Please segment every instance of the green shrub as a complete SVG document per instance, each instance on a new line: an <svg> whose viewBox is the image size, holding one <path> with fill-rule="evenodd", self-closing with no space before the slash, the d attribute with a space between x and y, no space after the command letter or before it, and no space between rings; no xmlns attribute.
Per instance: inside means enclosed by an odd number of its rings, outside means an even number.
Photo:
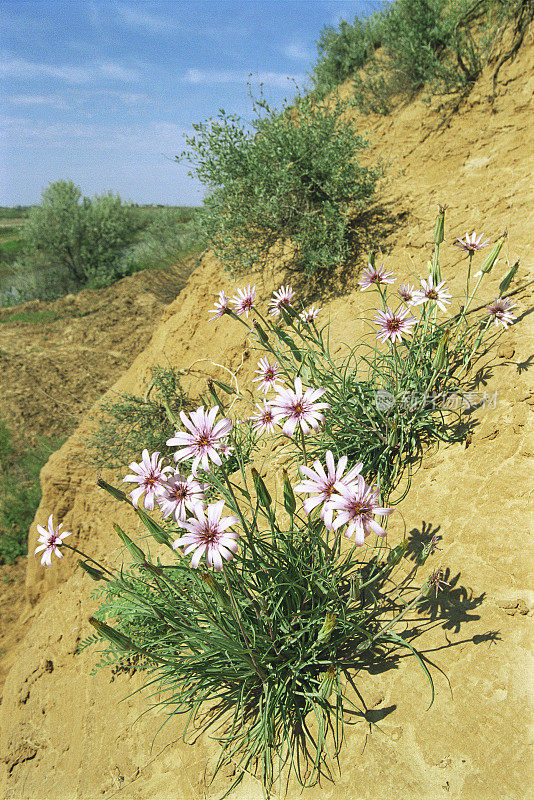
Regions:
<svg viewBox="0 0 534 800"><path fill-rule="evenodd" d="M182 154L195 164L196 176L212 190L204 203L201 220L206 237L215 253L227 269L238 272L266 263L271 247L280 247L288 238L296 245L295 266L309 272L332 267L342 261L347 254L346 215L349 207L364 208L373 193L379 170L359 166L357 154L366 147L366 141L356 132L354 123L346 118L347 104L339 101L328 105L322 102L315 103L311 97L298 97L294 110L286 107L278 114L262 100L254 104L255 117L249 129L240 118L221 111L217 118L194 126L197 135L186 140L190 150Z"/></svg>
<svg viewBox="0 0 534 800"><path fill-rule="evenodd" d="M71 181L62 180L51 184L43 191L41 203L31 209L24 233L31 248L44 254L51 263L62 266L80 286L90 281L97 284L104 284L120 276L119 257L132 240L136 229L136 221L130 207L123 204L119 196L108 193L91 199L82 197L80 188Z"/></svg>
<svg viewBox="0 0 534 800"><path fill-rule="evenodd" d="M319 97L323 97L363 66L372 55L381 42L381 14L375 14L365 20L360 19L356 16L352 25L342 20L337 31L333 26L325 26L317 43L319 58L312 75L314 86L314 94Z"/></svg>
<svg viewBox="0 0 534 800"><path fill-rule="evenodd" d="M196 408L196 401L189 398L181 387L179 376L174 368L155 365L151 371L151 378L143 397L128 393L120 394L117 399L106 399L101 402L98 417L98 426L89 440L89 450L92 462L99 468L104 466L115 468L125 466L146 447L152 452L156 450L164 454L171 452L165 443L174 433L178 416L180 411Z"/></svg>

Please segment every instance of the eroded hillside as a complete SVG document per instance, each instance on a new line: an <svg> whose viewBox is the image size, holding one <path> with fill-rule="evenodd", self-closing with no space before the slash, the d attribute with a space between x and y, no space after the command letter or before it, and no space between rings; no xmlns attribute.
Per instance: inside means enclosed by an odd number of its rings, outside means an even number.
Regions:
<svg viewBox="0 0 534 800"><path fill-rule="evenodd" d="M533 599L530 584L526 516L533 453L532 426L534 395L528 369L532 359L532 237L534 230L532 195L533 150L531 141L534 47L530 36L516 59L501 68L497 97L490 103L491 73L486 73L459 112L443 127L441 115L416 101L387 118L361 119L371 141L370 158L382 157L389 165L375 219L379 220L384 263L401 278L424 276L438 204L447 205L446 240L442 249L442 271L454 294L463 282L467 260L452 242L468 230L494 237L508 229L508 238L498 266L489 277L482 299L492 301L507 263L521 262L514 284L518 320L484 359L483 383L478 388L497 400L475 411L472 439L429 454L400 510L408 532L414 536L431 531L441 536L437 566L443 565L453 601L447 609L437 609L436 623L420 645L436 667L437 698L429 711L427 687L411 658L401 658L392 670L360 679L359 688L381 729L362 722L350 729L340 760L341 774L335 782L304 791L290 784L288 797L310 800L389 797L393 800L449 798L475 800L528 798L528 691ZM150 746L162 720L157 710L138 718L147 707L143 694L132 694L143 682L138 673L89 675L96 655L89 649L77 654L77 644L90 633L87 619L95 607L91 585L68 558L46 571L30 556L26 578L28 605L22 623L26 634L15 652L0 711L6 798L216 798L229 784L231 767L210 786L205 778L218 753L212 741L202 737L192 748L181 741L182 720L172 718ZM256 365L255 353L243 346L243 328L224 319L207 322L217 290L234 287L208 254L176 301L169 306L147 345L111 390L139 392L150 366L164 362L185 370L195 364L189 385L193 394L224 364L246 385ZM120 556L111 520L136 533L133 516L102 495L86 456L86 438L92 424L87 417L42 471L43 499L36 519L43 520L51 513L63 521L78 545L108 564ZM359 265L323 306L331 318L334 342L352 341L373 309L368 295L357 291ZM272 274L243 277L238 284L256 282L264 300L284 277L273 263ZM249 800L262 797L258 783L248 777L231 796ZM30 553L35 545L35 525L30 532ZM403 523L390 534L402 538ZM120 474L104 476L119 482Z"/></svg>

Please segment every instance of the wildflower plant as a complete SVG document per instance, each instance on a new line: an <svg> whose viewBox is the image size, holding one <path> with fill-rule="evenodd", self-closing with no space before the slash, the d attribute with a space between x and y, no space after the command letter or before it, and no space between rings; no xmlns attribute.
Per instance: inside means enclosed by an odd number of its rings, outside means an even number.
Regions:
<svg viewBox="0 0 534 800"><path fill-rule="evenodd" d="M99 479L99 485L121 503L127 503L146 529L145 542L134 542L122 528L114 527L132 562L130 568L108 569L66 542L51 518L39 544L45 566L64 548L80 554L79 566L96 582L103 606L90 621L97 631L87 642L106 640L105 662L133 660L146 673L164 713L185 715L185 738L207 733L221 745L215 772L230 761L235 767L234 787L247 772L259 776L267 796L274 785L295 776L302 786L311 786L321 778L332 778L349 722L365 718L362 696L366 674L403 649L411 653L429 682L431 703L434 687L425 657L419 653L403 625L424 612L430 595L447 586L442 569L436 567L421 583L416 575L436 548L435 536L408 560L395 506L408 489L399 487L405 469L433 439L451 439L446 412L428 399L431 392L457 389L493 320L509 323L509 306L492 304L481 322L467 317L475 291L457 314L440 323L438 315L451 296L438 266L445 214L441 211L436 227L432 269L419 288L407 287L416 301L409 309L399 306L392 275L370 265L368 290L375 291L381 308L367 337L337 361L330 353L327 324L318 326L318 314L300 310L291 287L282 287L267 308L277 307L280 314L264 314L250 285L234 297L234 311L220 294L222 314L243 325L263 356L259 362L261 404L251 401L250 415L238 422L223 402L180 413L174 433L168 440L169 456L145 451L123 481L138 484L129 494ZM265 450L269 436L288 444L277 463ZM279 476L282 488L275 494L271 475L261 476L268 464L286 465ZM477 286L493 266L503 244L500 238L483 264ZM402 408L398 398L412 389L425 395L421 403ZM213 380L214 388L247 402L240 391ZM386 408L377 400L382 392L394 401ZM509 288L511 273L501 282L501 295Z"/></svg>

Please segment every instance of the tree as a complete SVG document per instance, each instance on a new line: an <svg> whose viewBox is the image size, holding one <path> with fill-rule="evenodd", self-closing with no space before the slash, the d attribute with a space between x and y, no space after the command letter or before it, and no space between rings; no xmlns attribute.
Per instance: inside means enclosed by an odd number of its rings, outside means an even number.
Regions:
<svg viewBox="0 0 534 800"><path fill-rule="evenodd" d="M117 277L119 258L126 247L130 244L138 226L130 206L123 204L120 197L110 192L92 199L82 197L81 189L71 181L61 180L49 185L42 193L41 203L31 209L26 228L26 238L31 247L44 253L53 263L60 264L81 285L90 279L103 283Z"/></svg>

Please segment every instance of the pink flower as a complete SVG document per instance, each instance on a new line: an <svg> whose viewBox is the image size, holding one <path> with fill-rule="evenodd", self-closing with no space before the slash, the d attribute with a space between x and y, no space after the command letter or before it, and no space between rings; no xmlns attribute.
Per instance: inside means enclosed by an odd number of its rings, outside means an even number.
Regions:
<svg viewBox="0 0 534 800"><path fill-rule="evenodd" d="M177 471L174 475L170 476L163 485L161 494L157 500L164 518L173 515L176 521L185 520L187 515L187 510L193 512L196 503L204 501L205 497L204 493L207 487L206 485L200 483L191 475L184 477Z"/></svg>
<svg viewBox="0 0 534 800"><path fill-rule="evenodd" d="M488 239L482 242L483 234L481 234L477 239L475 231L470 235L466 232L465 241L457 237L457 241L453 243L468 253L472 253L488 245L490 240Z"/></svg>
<svg viewBox="0 0 534 800"><path fill-rule="evenodd" d="M367 268L363 271L362 276L359 280L359 283L362 291L374 285L391 284L395 282L396 278L391 272L386 272L383 263L380 268L376 268L369 264Z"/></svg>
<svg viewBox="0 0 534 800"><path fill-rule="evenodd" d="M213 313L214 317L210 317L209 321L213 321L212 320L222 316L229 310L229 300L226 295L224 291L219 291L219 300L215 301L215 305L214 309L211 309L209 313Z"/></svg>
<svg viewBox="0 0 534 800"><path fill-rule="evenodd" d="M343 477L343 473L347 463L347 456L340 457L337 468L331 451L326 451L326 463L328 472L326 472L320 461L316 460L313 464L314 469L304 466L299 467L301 473L309 478L293 488L295 492L304 492L316 496L303 500L304 511L309 515L314 508L323 503L320 515L327 529L333 530L333 509L329 502L334 491L340 484L348 487L353 483L363 466L361 462L357 464Z"/></svg>
<svg viewBox="0 0 534 800"><path fill-rule="evenodd" d="M417 293L414 287L410 285L406 284L402 284L399 288L397 292L400 297L407 305L411 305L416 304L415 297Z"/></svg>
<svg viewBox="0 0 534 800"><path fill-rule="evenodd" d="M38 541L39 545L35 548L34 556L39 552L43 551L41 562L41 566L51 566L52 554L55 553L58 558L64 558L59 549L64 539L72 533L67 531L60 533L62 522L55 529L53 525L53 515L51 514L48 520L48 530L37 524L37 529L40 535Z"/></svg>
<svg viewBox="0 0 534 800"><path fill-rule="evenodd" d="M142 453L142 461L138 464L133 462L128 466L134 474L129 474L123 478L123 482L135 482L140 485L129 494L135 507L137 507L140 498L145 492L144 505L146 509L153 510L155 497L161 492L163 482L166 480L165 473L172 471L171 467L162 468L163 459L158 460L159 452L154 452L150 457L147 448Z"/></svg>
<svg viewBox="0 0 534 800"><path fill-rule="evenodd" d="M435 302L442 311L446 311L445 304L450 304L452 295L451 295L444 286L445 281L442 281L434 287L433 278L430 274L427 280L421 279L422 290L417 291L414 296L414 303L417 305L428 302L428 301Z"/></svg>
<svg viewBox="0 0 534 800"><path fill-rule="evenodd" d="M249 311L253 308L256 292L255 284L252 288L250 284L244 289L238 289L237 294L232 297L231 301L233 304L233 311L238 315L246 314L247 319Z"/></svg>
<svg viewBox="0 0 534 800"><path fill-rule="evenodd" d="M201 504L196 505L194 511L195 516L186 521L179 521L180 526L188 531L184 536L176 540L173 544L173 548L184 547L184 555L194 552L191 562L192 568L198 568L201 556L205 554L207 566L213 566L216 571L221 571L223 567L223 559L231 560L237 549L237 541L239 534L233 531L226 531L231 526L238 523L238 518L234 516L221 517L224 504L224 499L210 505L206 508Z"/></svg>
<svg viewBox="0 0 534 800"><path fill-rule="evenodd" d="M511 309L518 305L509 298L496 298L491 305L486 306L487 314L495 320L495 326L501 325L505 330L517 317L511 314Z"/></svg>
<svg viewBox="0 0 534 800"><path fill-rule="evenodd" d="M384 508L380 506L378 493L377 489L366 484L362 476L358 475L355 481L349 487L339 483L336 489L338 494L331 497L330 503L333 509L339 513L333 524L335 530L347 524L344 534L349 539L355 532L355 545L363 546L365 537L372 532L380 536L386 535L386 531L373 519L373 515L377 514L382 516L391 514L393 509Z"/></svg>
<svg viewBox="0 0 534 800"><path fill-rule="evenodd" d="M300 319L305 322L310 322L314 320L318 315L322 309L316 309L312 305L308 310L304 311L299 314Z"/></svg>
<svg viewBox="0 0 534 800"><path fill-rule="evenodd" d="M407 317L410 312L406 309L400 309L394 313L387 305L385 313L377 309L377 314L373 320L374 324L379 325L381 329L376 337L384 343L389 338L393 344L397 338L401 342L403 334L411 332L410 329L417 321L415 317L411 316Z"/></svg>
<svg viewBox="0 0 534 800"><path fill-rule="evenodd" d="M167 445L183 447L173 455L177 462L193 458L191 472L196 478L196 471L200 462L205 471L209 471L209 459L220 467L222 462L219 452L224 445L224 439L232 429L232 421L226 417L214 424L218 410L218 406L214 407L207 413L202 406L190 414L190 418L181 410L180 417L182 422L189 432L177 431L174 437L167 441Z"/></svg>
<svg viewBox="0 0 534 800"><path fill-rule="evenodd" d="M259 369L255 370L255 373L259 374L258 378L253 379L253 382L260 382L259 389L265 393L266 393L272 388L276 388L276 382L277 378L280 373L279 363L275 361L271 366L266 358L261 358L258 364Z"/></svg>
<svg viewBox="0 0 534 800"><path fill-rule="evenodd" d="M281 389L272 402L271 406L276 423L282 419L288 417L283 427L283 432L288 436L293 436L295 429L299 424L304 434L308 433L310 429L317 430L320 422L324 421L324 416L320 411L330 407L328 403L317 403L313 402L325 393L325 389L315 389L307 388L303 394L302 380L298 377L294 380L295 391L288 389Z"/></svg>
<svg viewBox="0 0 534 800"><path fill-rule="evenodd" d="M250 420L255 431L259 433L266 431L273 434L275 422L274 415L270 403L263 399L263 409L260 404L256 404L257 412L250 417Z"/></svg>
<svg viewBox="0 0 534 800"><path fill-rule="evenodd" d="M272 316L278 316L282 307L285 306L289 306L295 294L293 289L288 285L286 286L281 286L279 290L274 292L272 298L269 303L270 309L269 314Z"/></svg>

